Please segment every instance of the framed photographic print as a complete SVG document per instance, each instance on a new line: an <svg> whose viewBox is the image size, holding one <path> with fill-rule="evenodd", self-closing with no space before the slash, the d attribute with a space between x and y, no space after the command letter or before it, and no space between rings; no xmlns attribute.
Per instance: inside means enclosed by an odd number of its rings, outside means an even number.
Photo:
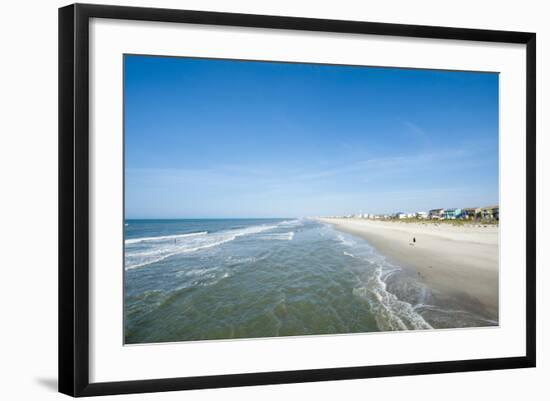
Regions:
<svg viewBox="0 0 550 401"><path fill-rule="evenodd" d="M59 390L65 394L81 396L530 367L535 366L535 33L531 33L208 12L77 4L59 9Z"/></svg>

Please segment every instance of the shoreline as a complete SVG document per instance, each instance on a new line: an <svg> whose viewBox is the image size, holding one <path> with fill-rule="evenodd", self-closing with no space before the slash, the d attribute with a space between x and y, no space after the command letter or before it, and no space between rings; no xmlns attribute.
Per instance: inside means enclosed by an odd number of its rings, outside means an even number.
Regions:
<svg viewBox="0 0 550 401"><path fill-rule="evenodd" d="M498 226L479 227L475 226L460 226L394 222L347 218L318 218L321 222L331 224L336 229L365 239L381 253L402 267L414 271L418 279L427 285L438 298L452 299L452 303L466 311L475 313L488 319L498 322L499 284L499 235Z"/></svg>

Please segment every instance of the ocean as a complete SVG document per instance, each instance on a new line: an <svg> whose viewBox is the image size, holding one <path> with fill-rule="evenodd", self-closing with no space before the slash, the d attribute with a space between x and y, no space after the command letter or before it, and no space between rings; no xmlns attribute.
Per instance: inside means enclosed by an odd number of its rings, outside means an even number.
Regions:
<svg viewBox="0 0 550 401"><path fill-rule="evenodd" d="M355 333L491 325L486 321L466 312L453 310L444 304L409 270L391 263L364 240L335 230L332 226L314 220L289 218L285 219L223 219L129 220L125 221L124 312L125 344L309 335Z"/></svg>

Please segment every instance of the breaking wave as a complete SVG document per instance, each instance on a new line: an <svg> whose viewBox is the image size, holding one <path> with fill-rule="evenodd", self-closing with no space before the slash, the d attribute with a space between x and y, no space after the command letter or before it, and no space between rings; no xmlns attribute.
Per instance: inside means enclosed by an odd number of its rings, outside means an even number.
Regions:
<svg viewBox="0 0 550 401"><path fill-rule="evenodd" d="M125 241L125 269L128 270L146 266L158 262L175 255L195 252L215 247L234 240L240 237L264 232L276 228L276 225L259 225L238 229L222 231L213 233L203 232L153 237L147 237L131 239Z"/></svg>
<svg viewBox="0 0 550 401"><path fill-rule="evenodd" d="M401 268L393 265L386 261L384 257L376 252L373 248L365 244L361 244L361 249L355 249L356 242L339 233L337 238L344 245L353 251L343 251L344 255L360 260L370 267L360 277L360 285L353 289L353 294L367 301L376 321L378 327L380 331L403 330L432 329L432 327L421 315L417 313L414 306L410 303L400 299L393 293L388 290L387 280L393 275L401 271ZM351 252L355 252L359 255L357 255Z"/></svg>

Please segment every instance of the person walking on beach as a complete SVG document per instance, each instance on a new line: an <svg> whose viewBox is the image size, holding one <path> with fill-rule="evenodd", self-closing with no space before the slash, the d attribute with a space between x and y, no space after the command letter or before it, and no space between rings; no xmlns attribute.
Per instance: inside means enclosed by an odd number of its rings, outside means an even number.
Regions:
<svg viewBox="0 0 550 401"><path fill-rule="evenodd" d="M413 237L413 244L416 243L416 239L417 238Z"/></svg>

